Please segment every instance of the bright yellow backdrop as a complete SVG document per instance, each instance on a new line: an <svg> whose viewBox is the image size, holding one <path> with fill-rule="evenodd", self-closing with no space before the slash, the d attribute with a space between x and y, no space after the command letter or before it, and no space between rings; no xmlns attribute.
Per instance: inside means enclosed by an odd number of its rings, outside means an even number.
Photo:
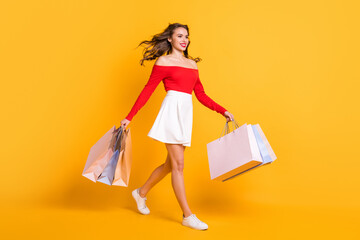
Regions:
<svg viewBox="0 0 360 240"><path fill-rule="evenodd" d="M1 209L2 213L1 232L5 239L43 238L50 239L78 239L143 238L195 237L199 239L232 239L236 237L243 239L355 239L360 237L358 227L360 210L359 149L359 4L355 1L168 1L4 1L0 4L1 108ZM176 200L169 175L149 192L147 204L152 212L149 216L139 215L130 194L133 189L142 185L154 169L165 161L166 151L164 144L155 141L146 136L154 121L165 93L162 82L129 125L133 142L133 162L129 188L118 187L92 182L81 176L91 146L113 125L119 126L120 121L126 116L149 77L153 62L146 62L144 67L139 65L143 48L134 49L138 43L165 29L169 22L188 24L190 28L190 55L204 59L198 65L201 80L208 95L231 112L239 124L260 124L279 159L272 164L223 183L210 180L206 144L220 136L226 118L202 105L193 94L194 116L192 146L185 151L185 183L188 202L193 212L210 226L208 231L202 232L186 228L180 225L182 212Z"/></svg>

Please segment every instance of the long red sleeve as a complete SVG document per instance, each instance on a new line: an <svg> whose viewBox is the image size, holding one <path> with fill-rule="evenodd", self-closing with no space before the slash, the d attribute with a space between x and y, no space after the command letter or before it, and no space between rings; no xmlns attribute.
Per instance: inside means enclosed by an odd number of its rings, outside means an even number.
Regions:
<svg viewBox="0 0 360 240"><path fill-rule="evenodd" d="M214 101L208 96L207 96L205 92L202 84L198 74L197 80L194 87L194 91L197 98L201 103L210 109L211 109L223 115L227 110L223 107L218 104Z"/></svg>
<svg viewBox="0 0 360 240"><path fill-rule="evenodd" d="M136 101L128 115L126 117L127 120L131 121L132 119L136 114L146 103L158 85L162 80L165 76L165 72L164 69L159 68L155 67L158 65L154 65L149 79L145 86L139 95Z"/></svg>

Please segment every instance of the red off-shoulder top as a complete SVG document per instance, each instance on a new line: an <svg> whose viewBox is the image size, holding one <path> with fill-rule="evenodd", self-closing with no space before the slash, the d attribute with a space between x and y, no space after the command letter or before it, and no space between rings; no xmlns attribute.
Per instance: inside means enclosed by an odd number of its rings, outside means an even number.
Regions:
<svg viewBox="0 0 360 240"><path fill-rule="evenodd" d="M165 90L174 90L192 94L192 91L194 91L197 98L202 104L210 109L215 111L223 115L227 110L223 107L218 104L209 97L205 92L202 84L199 77L199 73L198 69L178 66L171 66L155 65L154 63L150 77L148 81L139 95L133 106L131 110L126 117L127 120L131 121L136 114L146 103L160 82L163 81Z"/></svg>

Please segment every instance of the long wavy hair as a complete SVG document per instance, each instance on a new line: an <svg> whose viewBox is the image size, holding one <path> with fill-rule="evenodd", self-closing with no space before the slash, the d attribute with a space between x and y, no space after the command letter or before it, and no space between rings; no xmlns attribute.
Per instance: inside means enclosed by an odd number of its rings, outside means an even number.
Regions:
<svg viewBox="0 0 360 240"><path fill-rule="evenodd" d="M143 44L145 45L145 47L143 51L143 57L140 61L140 65L144 65L144 61L150 61L162 56L165 52L167 56L172 50L172 46L170 42L168 40L173 34L176 28L181 27L185 28L187 31L189 35L190 35L188 26L178 23L169 24L168 26L163 32L153 35L151 40L145 40L140 43L136 48L137 48ZM198 63L202 59L198 57L196 58L191 57L188 53L188 49L191 42L190 39L188 45L184 51L184 56L189 59L191 59Z"/></svg>

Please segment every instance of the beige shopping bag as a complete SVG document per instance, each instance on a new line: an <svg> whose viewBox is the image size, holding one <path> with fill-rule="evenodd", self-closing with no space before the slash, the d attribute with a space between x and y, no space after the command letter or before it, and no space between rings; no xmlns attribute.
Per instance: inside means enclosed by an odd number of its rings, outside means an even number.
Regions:
<svg viewBox="0 0 360 240"><path fill-rule="evenodd" d="M114 125L109 131L107 131L105 135L102 136L90 150L82 175L83 176L95 182L106 166L110 159L113 154L113 146L115 143L117 133L117 129Z"/></svg>
<svg viewBox="0 0 360 240"><path fill-rule="evenodd" d="M115 172L114 181L113 179L112 185L122 186L127 187L129 182L132 160L132 148L131 135L130 128L128 129L123 131L123 136L122 138L120 152Z"/></svg>

